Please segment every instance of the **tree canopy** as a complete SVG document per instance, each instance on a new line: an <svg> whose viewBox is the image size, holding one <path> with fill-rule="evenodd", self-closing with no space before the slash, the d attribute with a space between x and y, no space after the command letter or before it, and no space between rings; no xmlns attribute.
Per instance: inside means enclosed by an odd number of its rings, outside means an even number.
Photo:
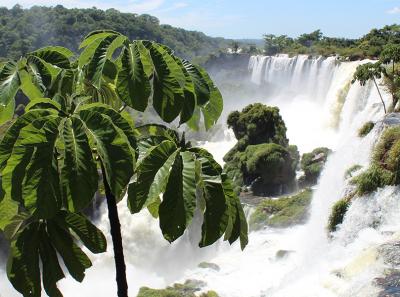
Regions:
<svg viewBox="0 0 400 297"><path fill-rule="evenodd" d="M62 46L77 52L81 40L91 31L103 29L115 30L125 35L131 40L136 39L150 40L165 44L171 48L180 56L187 58L207 54L220 48L225 48L229 45L229 41L219 38L211 38L200 32L190 31L162 24L157 18L147 14L123 13L114 9L102 10L96 8L82 9L68 9L60 5L53 7L34 6L29 9L23 9L19 4L10 9L0 6L0 57L15 58L41 47L52 45Z"/></svg>
<svg viewBox="0 0 400 297"><path fill-rule="evenodd" d="M354 60L368 58L379 58L384 48L388 44L398 44L400 41L400 25L395 24L379 29L373 29L367 34L359 39L335 38L324 36L320 29L313 32L303 34L296 38L292 38L285 35L278 36L271 34L264 35L264 39L265 43L264 47L265 51L268 55L273 55L279 53L285 53L294 55L299 54L324 55L337 55Z"/></svg>

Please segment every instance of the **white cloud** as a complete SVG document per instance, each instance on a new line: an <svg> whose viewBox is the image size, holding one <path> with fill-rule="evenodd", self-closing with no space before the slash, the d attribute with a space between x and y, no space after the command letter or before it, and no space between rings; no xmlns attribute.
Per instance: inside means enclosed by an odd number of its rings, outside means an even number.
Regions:
<svg viewBox="0 0 400 297"><path fill-rule="evenodd" d="M85 8L96 7L101 9L105 9L114 8L118 10L126 12L141 13L147 13L158 9L162 7L166 0L142 0L116 1L108 0L104 1L94 0L85 1L73 0L1 0L0 6L12 7L17 3L21 5L25 8L28 8L35 5L54 6L60 4L68 8Z"/></svg>
<svg viewBox="0 0 400 297"><path fill-rule="evenodd" d="M388 14L400 14L400 7L395 7L387 11Z"/></svg>

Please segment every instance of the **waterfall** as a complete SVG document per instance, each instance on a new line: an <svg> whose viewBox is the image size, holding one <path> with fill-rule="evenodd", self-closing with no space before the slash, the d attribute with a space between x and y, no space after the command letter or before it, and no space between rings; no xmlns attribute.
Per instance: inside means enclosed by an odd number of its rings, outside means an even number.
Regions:
<svg viewBox="0 0 400 297"><path fill-rule="evenodd" d="M237 244L231 246L221 242L205 249L197 248L198 232L188 232L175 243L169 244L163 239L156 220L152 219L146 211L131 216L123 200L119 206L128 271L130 296L135 296L139 287L144 286L162 288L174 282L183 282L187 279L197 279L205 281L208 289L215 290L222 297L358 297L376 296L377 290L373 285L373 279L381 275L385 265L377 259L377 247L381 244L394 239L400 226L398 198L400 194L398 187L387 187L365 197L360 197L352 203L342 225L332 238L328 238L325 227L332 205L346 194L349 185L344 178L345 171L354 164L368 165L371 151L379 136L381 125L377 125L369 135L361 139L357 135L357 131L367 120L380 121L384 113L376 90L370 83L363 87L350 83L357 66L368 61L340 62L333 58L279 55L274 57L264 56L251 56L249 63L249 84L255 91L250 98L235 99L235 94L223 91L226 112L257 102L278 106L288 129L287 133L291 144L296 144L301 152L307 152L319 146L326 146L334 150L327 163L314 193L308 224L284 229L266 229L249 233L249 246L242 252ZM86 296L106 297L115 295L114 268L111 242L109 237L108 253L91 257L95 266L88 270L86 278L82 284L75 282L69 277L59 285L65 297ZM236 143L230 131L225 130L225 139L202 144L221 162L223 155ZM0 283L0 295L10 297L17 296L2 275ZM220 271L198 268L197 264L202 261L212 262L221 267ZM106 211L103 205L100 227L108 235L109 231ZM291 251L283 258L276 258L279 250ZM371 228L376 220L381 220L380 228ZM385 100L389 102L389 94L384 94Z"/></svg>

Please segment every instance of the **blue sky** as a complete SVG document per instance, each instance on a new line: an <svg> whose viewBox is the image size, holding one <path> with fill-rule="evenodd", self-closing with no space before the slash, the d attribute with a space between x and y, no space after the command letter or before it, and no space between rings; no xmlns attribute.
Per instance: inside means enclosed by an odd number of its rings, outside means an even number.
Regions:
<svg viewBox="0 0 400 297"><path fill-rule="evenodd" d="M113 8L126 12L147 13L158 17L161 22L186 29L202 31L209 35L231 38L261 38L264 33L285 34L294 37L302 33L321 29L326 36L349 37L353 38L361 36L372 28L394 23L400 23L400 0L332 0L328 1L318 0L250 0L245 1L233 0L133 0L90 0L86 1L78 0L0 0L0 6L13 7L17 2L26 8L35 5L52 5L61 4L67 7L91 7L95 6L102 9Z"/></svg>

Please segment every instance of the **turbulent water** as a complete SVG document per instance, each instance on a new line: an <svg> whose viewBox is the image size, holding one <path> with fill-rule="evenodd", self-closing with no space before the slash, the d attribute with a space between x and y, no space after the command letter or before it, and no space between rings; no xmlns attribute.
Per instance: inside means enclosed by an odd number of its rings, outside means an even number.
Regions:
<svg viewBox="0 0 400 297"><path fill-rule="evenodd" d="M122 202L119 206L121 217L131 296L135 296L139 287L146 286L161 288L174 282L182 282L187 279L198 279L207 282L207 289L215 290L223 297L285 297L376 296L378 291L373 280L382 274L385 266L377 251L380 244L399 238L400 217L399 188L388 187L366 197L359 198L353 202L339 230L329 240L325 228L332 204L344 196L349 186L344 177L346 169L355 164L366 166L382 126L378 124L368 136L362 139L357 137L358 128L368 120L379 121L384 115L377 92L372 85L362 86L350 83L356 67L362 62L339 62L334 58L310 58L306 56L289 57L282 55L274 57L252 56L249 63L248 84L259 91L253 93L251 99L243 98L236 100L234 94L225 89L225 111L241 108L250 103L261 102L279 107L288 128L288 137L291 143L297 145L302 153L319 146L328 146L336 151L329 158L314 194L308 224L280 230L267 229L251 233L249 246L242 252L237 244L230 246L220 243L205 249L197 249L199 230L189 230L181 240L169 246L162 238L157 223L145 212L132 216ZM107 254L92 258L95 266L89 270L83 284L78 284L69 278L61 282L60 286L66 297L84 296L103 297L115 296L114 272L111 245ZM203 144L219 159L235 144L231 132L225 130L225 140ZM0 282L0 296L7 297L17 296L3 277ZM212 262L220 266L220 271L196 267L202 261ZM109 229L106 214L102 214L100 226L107 234ZM277 258L277 251L290 251L282 258Z"/></svg>

